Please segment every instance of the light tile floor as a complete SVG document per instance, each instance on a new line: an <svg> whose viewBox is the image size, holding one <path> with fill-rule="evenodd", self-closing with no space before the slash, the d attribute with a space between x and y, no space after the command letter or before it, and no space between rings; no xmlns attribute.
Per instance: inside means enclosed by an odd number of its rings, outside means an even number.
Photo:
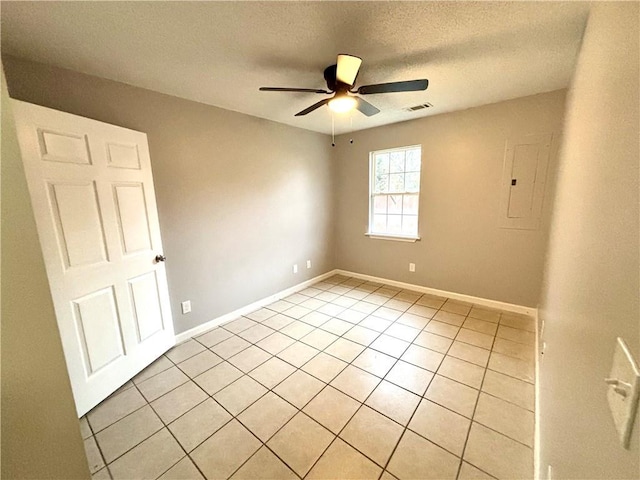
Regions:
<svg viewBox="0 0 640 480"><path fill-rule="evenodd" d="M176 346L80 420L93 478L234 479L336 478L407 479L520 479L533 477L534 397L534 326L532 318L338 275Z"/></svg>

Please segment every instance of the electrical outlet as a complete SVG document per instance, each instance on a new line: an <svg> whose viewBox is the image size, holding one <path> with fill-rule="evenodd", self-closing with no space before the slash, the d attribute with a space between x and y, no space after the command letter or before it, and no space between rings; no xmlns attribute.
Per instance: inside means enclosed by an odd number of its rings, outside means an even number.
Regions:
<svg viewBox="0 0 640 480"><path fill-rule="evenodd" d="M306 265L307 269L310 269L311 267L311 260L307 260Z"/></svg>
<svg viewBox="0 0 640 480"><path fill-rule="evenodd" d="M415 263L409 263L409 271L411 272L415 272Z"/></svg>
<svg viewBox="0 0 640 480"><path fill-rule="evenodd" d="M299 265L295 264L293 266L293 272L295 275L298 271L298 266Z"/></svg>
<svg viewBox="0 0 640 480"><path fill-rule="evenodd" d="M181 302L182 314L186 314L191 312L191 302L189 301L183 301L185 302Z"/></svg>

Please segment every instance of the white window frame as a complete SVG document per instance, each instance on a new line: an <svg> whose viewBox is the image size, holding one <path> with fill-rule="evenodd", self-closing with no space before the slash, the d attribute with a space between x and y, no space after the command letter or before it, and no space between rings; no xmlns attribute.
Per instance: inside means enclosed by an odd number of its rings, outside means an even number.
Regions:
<svg viewBox="0 0 640 480"><path fill-rule="evenodd" d="M369 215L367 236L374 239L393 240L397 241L412 242L420 240L419 231L419 210L421 183L422 161L422 144L412 145L373 151L369 152ZM417 219L417 230L415 235L411 235L382 232L373 231L374 212L375 180L374 172L375 168L374 160L376 155L401 151L410 150L420 148L420 175L418 192L410 192L406 191L389 193L389 195L394 194L413 194L417 193L418 197L418 210L416 215Z"/></svg>

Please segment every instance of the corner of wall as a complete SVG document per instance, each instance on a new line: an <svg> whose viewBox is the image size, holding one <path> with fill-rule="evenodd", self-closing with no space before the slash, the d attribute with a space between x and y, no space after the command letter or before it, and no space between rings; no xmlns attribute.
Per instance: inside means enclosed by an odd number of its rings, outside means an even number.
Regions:
<svg viewBox="0 0 640 480"><path fill-rule="evenodd" d="M2 154L1 197L2 233L1 268L5 281L1 283L2 347L2 445L2 478L89 478L89 471L55 317L23 168L8 94L3 73L2 78Z"/></svg>
<svg viewBox="0 0 640 480"><path fill-rule="evenodd" d="M539 312L540 322L544 327L539 341L547 347L540 368L538 387L539 449L537 470L541 478L546 478L549 464L555 478L637 478L640 466L638 416L634 428L632 445L628 451L620 446L608 407L603 379L609 372L616 336L625 338L636 356L640 355L639 255L638 246L640 217L639 200L640 147L638 143L640 119L639 81L640 77L639 6L637 2L595 2L591 9L568 99L551 227L548 242Z"/></svg>

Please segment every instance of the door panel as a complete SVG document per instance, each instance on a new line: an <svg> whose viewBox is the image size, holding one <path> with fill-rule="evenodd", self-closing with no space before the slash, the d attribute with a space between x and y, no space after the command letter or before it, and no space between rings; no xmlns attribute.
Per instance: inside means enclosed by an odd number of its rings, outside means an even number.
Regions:
<svg viewBox="0 0 640 480"><path fill-rule="evenodd" d="M86 375L89 377L124 354L124 342L120 328L120 320L116 305L114 290L110 287L90 294L74 301L76 325L78 330L79 340L83 349Z"/></svg>
<svg viewBox="0 0 640 480"><path fill-rule="evenodd" d="M149 230L147 210L144 195L144 186L140 183L138 184L122 184L113 186L114 196L116 204L123 250L124 254L130 254L145 250L151 250L152 246Z"/></svg>
<svg viewBox="0 0 640 480"><path fill-rule="evenodd" d="M42 160L91 165L91 161L86 137L78 134L57 132L44 130L39 130L38 133Z"/></svg>
<svg viewBox="0 0 640 480"><path fill-rule="evenodd" d="M130 280L129 283L134 315L136 321L138 338L138 342L142 342L163 329L162 308L161 310L158 282L157 283L155 272L151 272Z"/></svg>
<svg viewBox="0 0 640 480"><path fill-rule="evenodd" d="M108 166L116 168L139 169L141 168L138 150L136 145L121 145L113 143L107 143L108 162Z"/></svg>
<svg viewBox="0 0 640 480"><path fill-rule="evenodd" d="M13 101L18 136L63 347L79 417L88 411L175 344L164 264L153 261L156 255L163 253L146 134L22 102Z"/></svg>
<svg viewBox="0 0 640 480"><path fill-rule="evenodd" d="M107 257L102 220L100 216L97 201L97 194L94 181L81 184L61 183L49 183L51 215L56 221L58 239L62 255L67 268L89 265L106 261Z"/></svg>

